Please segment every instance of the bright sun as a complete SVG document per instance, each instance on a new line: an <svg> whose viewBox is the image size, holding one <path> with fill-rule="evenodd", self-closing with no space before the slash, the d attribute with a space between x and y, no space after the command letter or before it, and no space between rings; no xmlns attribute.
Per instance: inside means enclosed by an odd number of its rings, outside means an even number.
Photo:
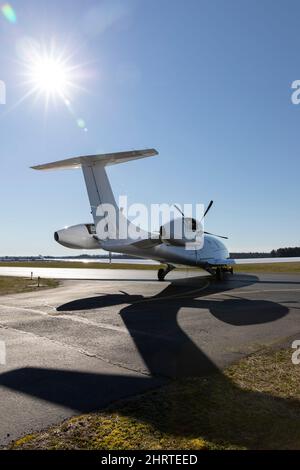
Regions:
<svg viewBox="0 0 300 470"><path fill-rule="evenodd" d="M48 48L38 44L32 43L26 49L25 71L26 83L29 88L29 95L34 94L41 97L45 97L47 103L52 99L59 98L64 101L70 99L70 94L73 89L78 87L75 82L77 81L80 66L75 66L70 63L70 57L62 50L59 51L53 44Z"/></svg>
<svg viewBox="0 0 300 470"><path fill-rule="evenodd" d="M68 69L62 61L49 57L45 57L43 58L38 58L35 63L32 64L32 68L30 72L32 84L37 91L43 92L47 95L59 95L62 97L64 97L68 90L70 83L70 79Z"/></svg>
<svg viewBox="0 0 300 470"><path fill-rule="evenodd" d="M68 54L66 49L62 48L57 48L53 39L48 47L33 40L35 39L28 38L21 43L20 52L22 56L22 63L24 70L23 74L24 79L23 83L26 87L27 91L18 102L17 106L30 97L35 96L36 100L42 98L45 102L45 115L47 114L50 103L57 103L57 100L63 103L79 128L86 132L88 131L85 120L81 117L77 115L73 101L77 91L87 91L80 84L82 80L86 75L82 64L72 64L72 59L75 54Z"/></svg>

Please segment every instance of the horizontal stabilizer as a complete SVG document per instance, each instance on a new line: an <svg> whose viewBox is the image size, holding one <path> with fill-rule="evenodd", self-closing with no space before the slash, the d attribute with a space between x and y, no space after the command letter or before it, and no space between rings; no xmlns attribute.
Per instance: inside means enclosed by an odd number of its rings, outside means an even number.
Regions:
<svg viewBox="0 0 300 470"><path fill-rule="evenodd" d="M39 170L65 169L74 168L79 168L83 166L94 166L100 163L104 166L108 166L148 157L158 155L158 152L154 149L146 149L144 150L140 150L120 152L115 153L76 157L50 163L46 164L39 165L31 167L32 169Z"/></svg>

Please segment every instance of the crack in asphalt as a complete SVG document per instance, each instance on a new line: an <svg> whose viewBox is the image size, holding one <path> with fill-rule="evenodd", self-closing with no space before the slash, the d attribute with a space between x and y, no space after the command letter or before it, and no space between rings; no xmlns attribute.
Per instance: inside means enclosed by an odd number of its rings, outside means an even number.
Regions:
<svg viewBox="0 0 300 470"><path fill-rule="evenodd" d="M0 323L0 328L3 329L14 331L20 334L25 334L37 338L45 340L57 345L62 346L68 349L70 349L86 356L89 357L95 358L102 361L107 364L115 366L121 369L128 370L132 372L137 372L143 375L148 376L153 375L143 370L136 368L131 368L121 363L111 361L104 357L98 354L92 353L82 348L79 348L69 344L48 337L24 330L16 328L6 325Z"/></svg>

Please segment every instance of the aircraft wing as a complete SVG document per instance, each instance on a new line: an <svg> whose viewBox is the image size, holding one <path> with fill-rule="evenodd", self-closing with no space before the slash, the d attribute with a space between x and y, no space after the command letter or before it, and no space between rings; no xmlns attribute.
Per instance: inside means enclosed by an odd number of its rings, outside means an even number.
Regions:
<svg viewBox="0 0 300 470"><path fill-rule="evenodd" d="M300 258L298 257L286 257L288 258L281 257L277 257L279 258L273 257L275 258L258 258L236 259L211 259L207 261L207 264L211 266L232 266L242 264L265 264L286 263L296 262L300 263Z"/></svg>

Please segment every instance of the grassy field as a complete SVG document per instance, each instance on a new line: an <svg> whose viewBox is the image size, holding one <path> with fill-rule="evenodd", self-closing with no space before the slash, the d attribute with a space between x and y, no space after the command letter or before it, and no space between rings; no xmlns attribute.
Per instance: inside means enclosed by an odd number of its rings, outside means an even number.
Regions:
<svg viewBox="0 0 300 470"><path fill-rule="evenodd" d="M284 262L282 263L266 263L260 264L234 265L234 271L237 272L270 273L300 273L300 262Z"/></svg>
<svg viewBox="0 0 300 470"><path fill-rule="evenodd" d="M29 292L38 290L46 288L52 288L57 287L58 281L50 279L41 279L40 283L40 287L38 287L37 279L33 279L33 280L25 278L9 277L4 277L0 276L0 295Z"/></svg>
<svg viewBox="0 0 300 470"><path fill-rule="evenodd" d="M33 269L36 268L72 268L95 269L124 269L153 270L157 271L161 266L159 265L154 265L127 263L129 264L113 262L112 264L99 262L99 263L66 262L62 261L39 261L35 262L0 262L0 267L25 267ZM300 262L285 262L283 263L273 263L238 265L234 266L234 272L275 273L300 273ZM198 268L191 268L196 270Z"/></svg>
<svg viewBox="0 0 300 470"><path fill-rule="evenodd" d="M40 433L27 436L13 443L10 448L15 449L162 449L166 450L189 449L300 449L300 365L296 366L291 363L292 348L280 350L265 350L252 355L226 370L203 378L194 378L171 382L166 386L131 399L114 404L102 412L84 415L67 420L62 424Z"/></svg>
<svg viewBox="0 0 300 470"><path fill-rule="evenodd" d="M151 270L155 270L159 269L160 265L154 265L127 263L129 264L115 262L111 263L91 262L86 262L48 261L34 261L32 262L0 262L0 267L26 267L34 269L35 268L71 268L94 269L134 269Z"/></svg>

